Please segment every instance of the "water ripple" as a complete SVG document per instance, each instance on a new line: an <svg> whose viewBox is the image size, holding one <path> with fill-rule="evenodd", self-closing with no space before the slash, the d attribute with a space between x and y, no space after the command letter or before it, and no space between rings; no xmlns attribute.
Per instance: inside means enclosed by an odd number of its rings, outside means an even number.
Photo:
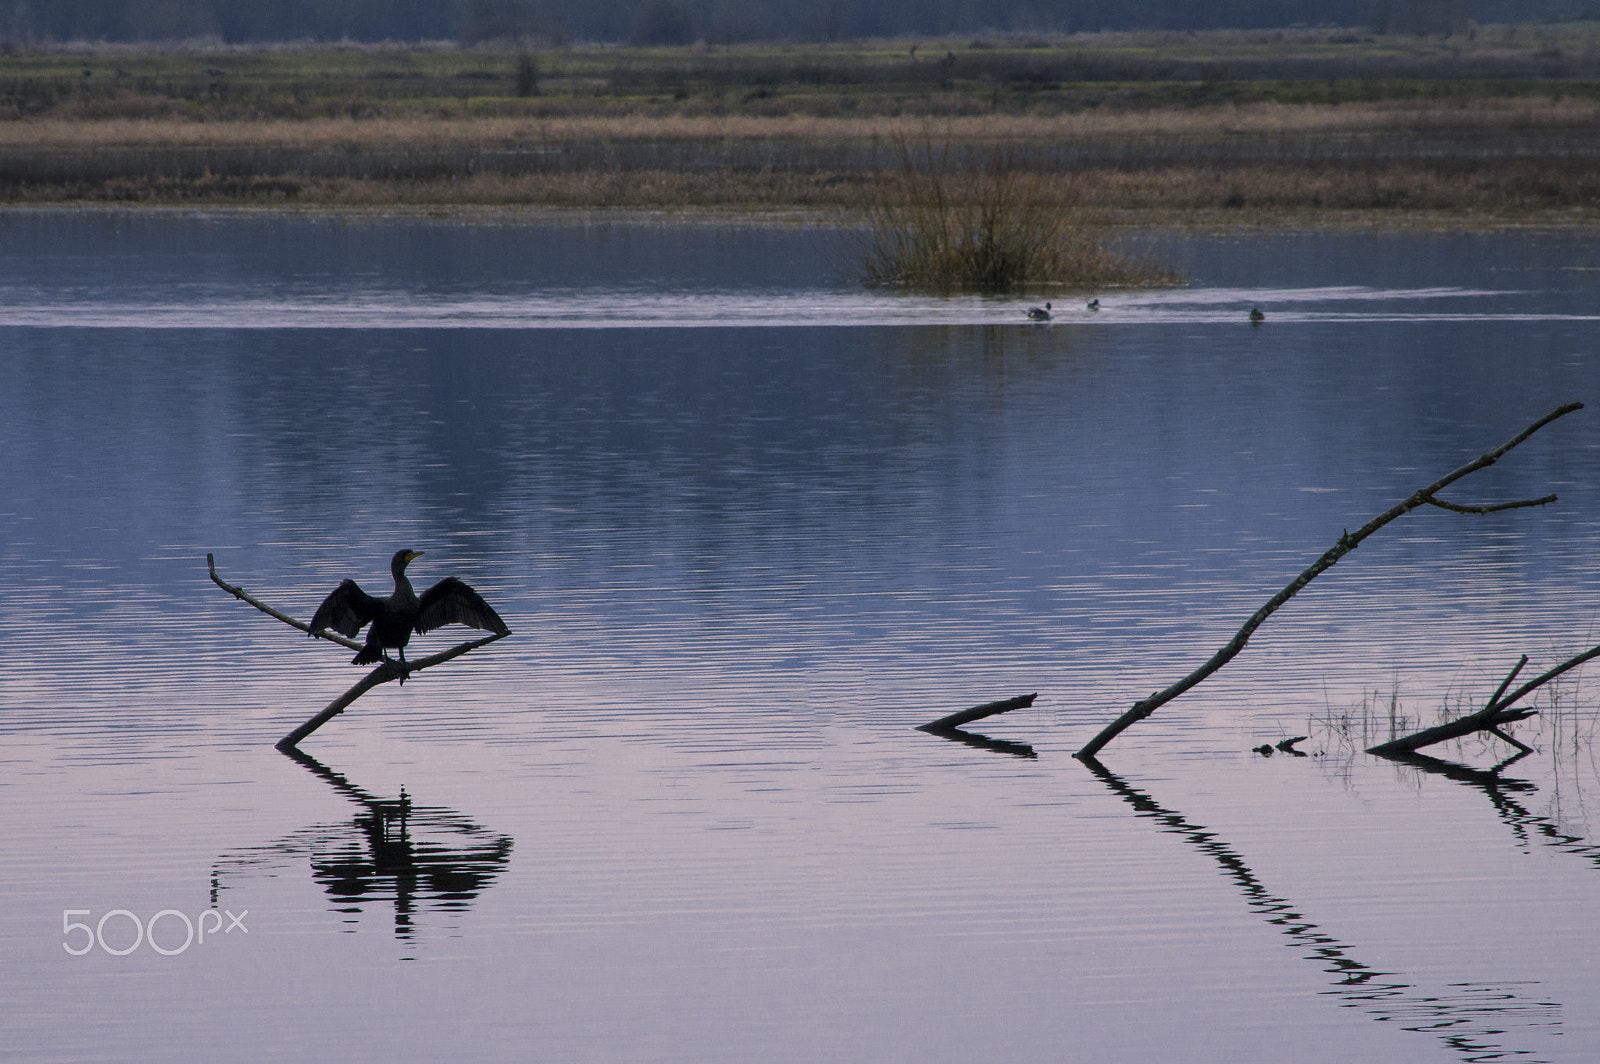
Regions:
<svg viewBox="0 0 1600 1064"><path fill-rule="evenodd" d="M1043 325L1025 321L1026 301L975 296L928 297L881 290L634 291L614 288L448 296L359 289L289 298L267 291L219 297L203 289L177 299L167 290L134 300L15 287L0 289L0 327L123 329L488 329L769 328L935 325L1012 325L1038 329L1060 324L1204 324L1242 321L1247 307L1262 306L1272 321L1351 322L1594 321L1598 315L1533 311L1512 299L1517 292L1453 287L1400 289L1352 286L1315 288L1255 289L1217 287L1130 292L1102 297L1095 312L1076 299L1055 308L1055 322Z"/></svg>

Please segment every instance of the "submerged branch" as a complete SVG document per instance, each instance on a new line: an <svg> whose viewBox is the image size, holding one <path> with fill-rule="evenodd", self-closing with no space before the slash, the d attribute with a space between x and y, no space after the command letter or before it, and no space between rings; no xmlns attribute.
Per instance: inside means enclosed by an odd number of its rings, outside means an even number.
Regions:
<svg viewBox="0 0 1600 1064"><path fill-rule="evenodd" d="M394 680L403 681L414 673L440 664L505 637L501 634L491 634L404 664L386 658L359 681L317 714L280 740L275 746L282 751L294 750L300 741L340 713L358 698L372 688ZM364 648L364 644L324 629L313 630L309 625L257 599L239 587L226 582L217 575L213 553L206 555L211 580L230 594L283 623L316 637L326 639L358 651Z"/></svg>
<svg viewBox="0 0 1600 1064"><path fill-rule="evenodd" d="M1493 464L1550 422L1581 408L1584 404L1575 402L1559 407L1540 418L1511 439L1412 494L1352 533L1345 531L1334 545L1252 615L1230 640L1203 665L1172 685L1142 700L1105 728L1075 755L1081 760L1089 760L1126 728L1152 714L1156 709L1194 687L1224 666L1244 648L1250 637L1264 621L1315 578L1331 567L1368 537L1389 523L1423 505L1437 505L1435 497L1438 492L1466 476ZM1557 498L1552 494L1539 502L1553 502Z"/></svg>
<svg viewBox="0 0 1600 1064"><path fill-rule="evenodd" d="M1031 707L1038 694L1034 693L1005 700L988 703L955 713L926 724L918 726L918 730L930 732L942 732L958 728L964 725L990 716L1020 708Z"/></svg>
<svg viewBox="0 0 1600 1064"><path fill-rule="evenodd" d="M1456 720L1369 748L1367 753L1392 758L1409 754L1420 748L1477 731L1487 731L1522 751L1531 753L1531 748L1501 730L1501 726L1537 714L1533 708L1511 708L1518 701L1572 669L1600 655L1600 645L1569 658L1529 681L1507 695L1505 691L1529 660L1525 654L1502 682L1495 694L1483 708Z"/></svg>
<svg viewBox="0 0 1600 1064"><path fill-rule="evenodd" d="M298 743L335 716L341 713L358 698L372 688L393 680L403 680L414 673L439 664L505 637L499 634L492 635L460 644L446 650L410 663L406 667L395 661L386 660L374 668L356 684L318 713L280 740L275 746L285 752L297 748Z"/></svg>
<svg viewBox="0 0 1600 1064"><path fill-rule="evenodd" d="M916 728L921 731L978 748L1026 758L1036 758L1037 754L1030 745L992 738L963 730L962 726L987 717L1032 705L1038 694L1034 693L1005 700L988 703L957 712Z"/></svg>
<svg viewBox="0 0 1600 1064"><path fill-rule="evenodd" d="M1422 747L1466 735L1476 731L1490 730L1524 751L1529 748L1497 731L1501 726L1535 715L1537 711L1530 708L1505 709L1492 704L1465 717L1369 748L1368 753L1378 756L1391 758L1410 754Z"/></svg>

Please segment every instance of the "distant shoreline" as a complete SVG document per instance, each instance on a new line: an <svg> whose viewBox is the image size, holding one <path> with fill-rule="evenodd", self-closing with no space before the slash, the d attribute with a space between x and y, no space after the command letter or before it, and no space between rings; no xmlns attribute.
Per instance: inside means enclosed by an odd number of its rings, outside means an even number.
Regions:
<svg viewBox="0 0 1600 1064"><path fill-rule="evenodd" d="M183 215L323 217L351 222L410 218L465 224L506 225L641 225L664 224L844 228L859 224L861 219L844 210L821 211L796 208L695 208L552 207L537 205L476 205L352 206L305 204L181 203L119 203L63 200L22 204L0 202L0 216L36 213L117 213L148 216ZM1512 216L1420 211L1399 213L1311 210L1180 211L1146 210L1102 213L1083 219L1087 226L1109 234L1119 231L1188 231L1200 233L1369 231L1374 232L1431 230L1451 232L1524 230L1529 232L1600 231L1600 211L1585 215L1557 212Z"/></svg>
<svg viewBox="0 0 1600 1064"><path fill-rule="evenodd" d="M470 165L441 165L435 152L387 151L372 165L391 174L328 173L327 156L256 152L243 161L182 147L143 147L125 150L104 146L94 152L30 149L26 154L0 152L0 206L89 205L132 207L238 207L365 211L467 210L785 213L848 217L893 169L727 168L699 164L670 169L561 169L527 172L485 172ZM1094 224L1305 225L1591 225L1600 223L1600 168L1587 159L1526 159L1507 154L1447 168L1402 158L1380 165L1241 163L1222 158L1199 165L1168 164L1143 168L1102 167L1055 171L1023 167L1041 184L1045 203Z"/></svg>
<svg viewBox="0 0 1600 1064"><path fill-rule="evenodd" d="M1041 181L1045 202L1087 220L1121 220L1152 215L1227 224L1277 216L1359 217L1364 224L1402 224L1449 215L1466 224L1589 224L1600 220L1600 136L1600 103L1473 112L1418 108L1365 113L1282 107L1200 112L1149 112L1099 124L1042 121L1033 132L1013 121L965 122L738 120L719 125L634 118L559 124L535 120L283 123L147 121L91 121L0 124L0 204L95 203L134 206L293 206L353 209L498 208L850 212L911 154L932 154L951 167L986 167L996 159Z"/></svg>
<svg viewBox="0 0 1600 1064"><path fill-rule="evenodd" d="M1600 223L1600 23L1559 27L1483 27L1447 38L1309 30L1265 33L1082 34L1045 41L952 41L904 42L668 48L459 49L412 47L172 50L102 47L23 51L0 57L0 206L87 204L154 207L283 207L353 211L506 210L849 214L914 151L931 152L947 167L985 167L997 159L1041 184L1045 202L1093 225L1589 226Z"/></svg>

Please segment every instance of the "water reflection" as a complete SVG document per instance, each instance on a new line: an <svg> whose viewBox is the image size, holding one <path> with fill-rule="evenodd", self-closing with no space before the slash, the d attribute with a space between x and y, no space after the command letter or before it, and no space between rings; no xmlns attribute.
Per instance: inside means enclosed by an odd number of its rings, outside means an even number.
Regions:
<svg viewBox="0 0 1600 1064"><path fill-rule="evenodd" d="M1027 758L1037 758L1031 745L991 738L965 729L967 724L1013 710L1032 706L1037 694L1035 693L981 705L946 716L930 723L919 726L917 730L986 750Z"/></svg>
<svg viewBox="0 0 1600 1064"><path fill-rule="evenodd" d="M1506 824L1519 844L1526 850L1534 844L1544 845L1585 858L1593 866L1600 869L1600 848L1584 836L1564 827L1557 818L1533 812L1512 795L1532 795L1540 793L1540 787L1531 781L1505 776L1502 770L1528 756L1530 752L1520 752L1491 768L1482 769L1415 753L1390 759L1432 775L1439 776L1480 790L1488 797L1499 819Z"/></svg>
<svg viewBox="0 0 1600 1064"><path fill-rule="evenodd" d="M977 748L1032 759L1037 759L1037 753L1031 745L1002 739L997 739L956 727L937 727L933 725L927 725L918 729L928 733Z"/></svg>
<svg viewBox="0 0 1600 1064"><path fill-rule="evenodd" d="M1539 791L1537 785L1529 781L1503 776L1503 770L1530 755L1531 751L1524 750L1511 755L1494 766L1486 769L1444 760L1414 752L1387 756L1389 760L1484 790L1499 810L1507 792L1530 793Z"/></svg>
<svg viewBox="0 0 1600 1064"><path fill-rule="evenodd" d="M77 1061L318 1055L361 1039L360 1056L493 1058L479 1037L554 1058L1039 1060L1072 1041L1087 1055L1147 1059L1256 1034L1330 1063L1411 1025L1495 1047L1555 1013L1528 998L1595 999L1595 877L1563 860L1522 860L1500 826L1465 846L1453 824L1434 862L1401 845L1420 817L1383 815L1396 797L1444 819L1483 799L1381 770L1364 802L1259 804L1253 771L1233 794L1282 845L1250 860L1303 862L1296 894L1348 882L1348 866L1305 842L1334 816L1373 848L1362 878L1386 884L1382 907L1329 921L1364 944L1360 964L1261 883L1208 833L1140 796L1178 847L1145 834L1072 760L1036 760L979 732L1064 744L1191 668L1335 535L1564 400L1595 394L1599 274L1544 271L1594 262L1593 237L1183 239L1189 302L1122 303L1034 330L1010 307L956 306L926 320L914 304L819 290L815 235L639 230L622 238L401 221L348 227L304 219L0 215L0 316L30 314L34 327L0 327L0 567L6 586L0 691L6 906L33 916L3 923L3 1042ZM1139 779L1209 775L1216 759L1359 700L1382 673L1429 691L1488 683L1478 663L1594 624L1600 421L1590 418L1485 475L1484 492L1550 484L1561 506L1482 521L1419 515L1289 612L1199 699L1119 752ZM353 681L340 659L246 611L205 582L206 551L282 605L314 609L354 553L385 557L401 542L439 551L461 577L539 631L416 693L392 684L363 706L364 765L415 759L418 801L369 792L305 757L316 783L261 749ZM235 953L62 965L62 906L183 906L207 871L277 927ZM1575 791L1525 760L1501 772L1505 821L1532 841L1581 850ZM1026 721L931 739L898 706L952 706L1030 689L1061 699ZM550 327L557 312L626 306L636 291L659 328ZM510 840L426 799L486 811L541 859L509 866ZM1393 960L1381 927L1397 913L1438 928ZM1593 1055L1596 1028L1575 1010L1558 1029L1569 1056ZM1188 909L1154 922L1129 881L1159 884ZM461 937L412 966L365 963L426 946L440 932ZM1282 969L1357 1011L1324 1008L1281 986ZM975 1026L945 1006L955 985L995 1021ZM1196 920L1239 893L1243 931ZM83 328L95 308L125 312L130 328ZM329 425L389 425L357 445ZM882 312L917 324L839 328ZM1438 968L1494 985L1447 988Z"/></svg>
<svg viewBox="0 0 1600 1064"><path fill-rule="evenodd" d="M1306 919L1290 900L1271 894L1238 852L1210 830L1187 819L1181 812L1166 807L1090 758L1083 764L1141 816L1155 819L1163 833L1174 834L1215 861L1225 876L1233 881L1250 909L1273 925L1297 947L1304 949L1303 958L1316 963L1333 979L1330 993L1341 1007L1360 1009L1377 1021L1398 1023L1403 1029L1432 1034L1464 1061L1484 1061L1515 1057L1531 1062L1549 1059L1506 1047L1497 1038L1509 1028L1561 1027L1561 1003L1528 999L1529 983L1452 983L1444 993L1429 994L1394 973L1380 971L1356 959L1353 948L1326 933L1319 925Z"/></svg>
<svg viewBox="0 0 1600 1064"><path fill-rule="evenodd" d="M303 854L309 857L313 878L327 893L334 911L353 917L385 901L393 905L395 937L408 941L417 933L419 920L429 912L462 912L505 871L514 840L507 836L495 835L454 810L417 805L403 790L398 798L381 798L368 792L304 752L293 748L282 751L363 810L348 822L308 827L265 847L220 859L213 876L213 905L227 875L251 875Z"/></svg>

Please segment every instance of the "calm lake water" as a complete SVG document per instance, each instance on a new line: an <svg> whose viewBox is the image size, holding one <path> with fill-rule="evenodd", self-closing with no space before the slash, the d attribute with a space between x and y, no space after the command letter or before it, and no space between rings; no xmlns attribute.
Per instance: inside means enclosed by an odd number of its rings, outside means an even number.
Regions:
<svg viewBox="0 0 1600 1064"><path fill-rule="evenodd" d="M1419 511L1380 532L1271 619L1224 672L1122 735L1093 768L1070 755L1135 700L1187 673L1335 539L1564 402L1600 400L1600 244L1591 233L1179 235L1145 241L1193 279L1172 292L1055 295L1057 322L1028 325L1020 300L926 299L863 291L840 278L831 235L811 227L43 211L0 215L0 946L0 1056L36 1062L325 1059L606 1061L1586 1061L1600 1056L1600 800L1593 685L1565 682L1517 732L1538 750L1509 764L1498 740L1433 747L1438 763L1404 767L1361 753L1401 716L1426 723L1488 695L1521 653L1546 666L1599 641L1600 409L1567 416L1449 494L1468 504L1560 494L1556 506L1481 516ZM343 648L305 638L213 586L205 566L302 619L342 577L387 591L387 557L402 545L424 550L413 578L463 577L498 607L514 637L365 696L285 757L272 744L362 676ZM966 743L913 730L956 709L1035 691L1035 705L976 723ZM412 658L458 641L451 628L413 641ZM1297 734L1310 758L1251 751Z"/></svg>

